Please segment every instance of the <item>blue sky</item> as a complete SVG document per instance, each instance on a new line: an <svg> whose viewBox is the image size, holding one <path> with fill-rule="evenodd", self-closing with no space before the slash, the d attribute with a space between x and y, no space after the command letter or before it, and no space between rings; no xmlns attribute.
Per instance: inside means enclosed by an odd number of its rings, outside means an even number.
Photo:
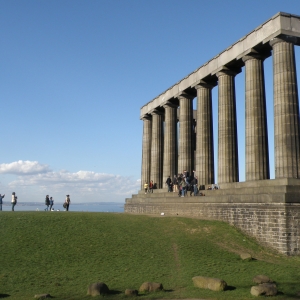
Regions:
<svg viewBox="0 0 300 300"><path fill-rule="evenodd" d="M300 0L213 0L207 1L197 0L128 0L92 1L62 0L58 1L22 0L0 0L0 58L1 135L0 158L0 193L8 195L14 190L21 201L43 201L47 193L57 201L62 201L67 193L73 202L123 201L139 190L140 184L142 141L142 123L139 119L140 108L145 104L280 11L300 15ZM236 77L240 178L244 182L244 71ZM266 90L268 111L271 175L274 179L272 79L272 58L265 60ZM213 111L215 122L214 134L217 138L217 88L213 88ZM296 57L300 61L300 52L296 47Z"/></svg>

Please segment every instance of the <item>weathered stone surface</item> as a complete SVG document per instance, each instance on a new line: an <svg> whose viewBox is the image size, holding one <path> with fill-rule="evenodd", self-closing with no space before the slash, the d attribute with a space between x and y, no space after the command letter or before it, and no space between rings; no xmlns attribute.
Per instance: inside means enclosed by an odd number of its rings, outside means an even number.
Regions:
<svg viewBox="0 0 300 300"><path fill-rule="evenodd" d="M268 277L269 276L263 275L258 275L253 278L253 282L258 284L267 283L273 283L273 280Z"/></svg>
<svg viewBox="0 0 300 300"><path fill-rule="evenodd" d="M52 298L50 294L37 294L33 297L40 300L48 298Z"/></svg>
<svg viewBox="0 0 300 300"><path fill-rule="evenodd" d="M211 90L215 84L208 84L204 82L200 82L200 83L194 87L197 91L197 102L196 143L196 160L195 164L197 172L198 178L198 182L204 184L212 184L215 182L214 175L214 158L213 131L213 126L212 103L212 94Z"/></svg>
<svg viewBox="0 0 300 300"><path fill-rule="evenodd" d="M253 296L259 296L263 295L268 296L275 296L277 293L277 289L275 284L273 283L265 283L254 286L253 286L250 291Z"/></svg>
<svg viewBox="0 0 300 300"><path fill-rule="evenodd" d="M88 288L87 295L95 296L100 295L104 295L109 293L109 289L107 285L105 283L101 282L91 284Z"/></svg>
<svg viewBox="0 0 300 300"><path fill-rule="evenodd" d="M240 256L242 260L248 260L248 261L252 260L252 258L251 254L247 253L241 253Z"/></svg>
<svg viewBox="0 0 300 300"><path fill-rule="evenodd" d="M161 283L151 282L144 282L139 289L140 292L153 292L163 290L163 285Z"/></svg>
<svg viewBox="0 0 300 300"><path fill-rule="evenodd" d="M237 130L236 113L235 86L234 79L237 72L221 71L216 74L218 78L218 111L219 109L218 118L218 182L219 184L239 181L238 164Z"/></svg>
<svg viewBox="0 0 300 300"><path fill-rule="evenodd" d="M128 296L138 296L138 291L133 289L126 289L125 291L125 295Z"/></svg>
<svg viewBox="0 0 300 300"><path fill-rule="evenodd" d="M246 180L258 180L269 179L269 167L268 144L267 119L266 110L266 103L264 81L264 74L263 61L265 57L264 55L258 55L256 52L242 57L245 64L245 94L246 98L245 105L246 127L245 125L246 141L246 148L245 146L246 154L245 160L246 166Z"/></svg>
<svg viewBox="0 0 300 300"><path fill-rule="evenodd" d="M163 132L163 121L161 112L157 110L156 110L152 112L152 126L151 149L151 158L150 175L151 181L152 179L155 186L155 183L157 188L162 188L162 182L163 152L163 138L162 140Z"/></svg>
<svg viewBox="0 0 300 300"><path fill-rule="evenodd" d="M192 278L194 285L194 286L205 289L209 289L215 291L222 291L226 289L227 285L227 283L223 280L216 278L207 277L201 276L196 276Z"/></svg>

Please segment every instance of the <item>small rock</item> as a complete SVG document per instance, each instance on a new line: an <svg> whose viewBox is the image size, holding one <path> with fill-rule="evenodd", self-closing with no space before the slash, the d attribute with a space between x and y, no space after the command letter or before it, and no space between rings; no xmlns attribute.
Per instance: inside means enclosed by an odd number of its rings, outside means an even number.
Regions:
<svg viewBox="0 0 300 300"><path fill-rule="evenodd" d="M149 282L144 282L139 289L140 292L153 292L163 290L163 285L161 283Z"/></svg>
<svg viewBox="0 0 300 300"><path fill-rule="evenodd" d="M136 290L130 289L126 289L125 291L125 295L128 296L138 296L138 291Z"/></svg>
<svg viewBox="0 0 300 300"><path fill-rule="evenodd" d="M40 300L48 298L51 298L51 295L49 294L37 294L33 297Z"/></svg>
<svg viewBox="0 0 300 300"><path fill-rule="evenodd" d="M96 282L98 283L94 283L90 285L89 285L87 293L87 295L95 296L100 295L104 295L109 293L109 289L107 285L105 283L101 282Z"/></svg>
<svg viewBox="0 0 300 300"><path fill-rule="evenodd" d="M250 293L254 296L259 296L263 295L268 296L275 296L277 293L277 289L275 284L273 283L263 283L256 286L253 286L250 291Z"/></svg>
<svg viewBox="0 0 300 300"><path fill-rule="evenodd" d="M258 275L253 278L253 282L258 284L265 283L273 283L273 279L272 281L268 276L262 275Z"/></svg>
<svg viewBox="0 0 300 300"><path fill-rule="evenodd" d="M248 261L252 260L252 258L251 254L247 253L241 253L240 256L242 260L247 260Z"/></svg>
<svg viewBox="0 0 300 300"><path fill-rule="evenodd" d="M223 291L226 289L227 285L227 283L223 280L217 278L213 278L201 276L196 276L192 278L194 285L194 286L205 289L209 289L215 291Z"/></svg>

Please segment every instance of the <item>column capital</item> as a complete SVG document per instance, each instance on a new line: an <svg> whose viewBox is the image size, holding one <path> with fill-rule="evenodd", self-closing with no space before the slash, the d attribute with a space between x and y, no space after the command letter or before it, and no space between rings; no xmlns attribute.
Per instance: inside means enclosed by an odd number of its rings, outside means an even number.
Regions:
<svg viewBox="0 0 300 300"><path fill-rule="evenodd" d="M213 82L207 82L203 80L200 80L198 83L193 86L191 87L193 87L197 90L201 88L206 88L211 89L217 85L217 83Z"/></svg>
<svg viewBox="0 0 300 300"><path fill-rule="evenodd" d="M191 100L195 98L193 95L188 94L184 92L180 92L182 93L177 94L175 97L179 99L179 100L184 99L186 99Z"/></svg>
<svg viewBox="0 0 300 300"><path fill-rule="evenodd" d="M231 69L225 66L224 66L220 68L219 69L215 74L218 78L225 75L235 76L241 72L241 68L235 69Z"/></svg>
<svg viewBox="0 0 300 300"><path fill-rule="evenodd" d="M254 50L242 57L242 60L244 63L249 60L254 59L265 61L264 60L271 55L270 51L264 52L259 52Z"/></svg>
<svg viewBox="0 0 300 300"><path fill-rule="evenodd" d="M280 43L288 43L297 44L297 37L289 36L285 35L281 35L281 36L274 38L268 42L272 48L275 44Z"/></svg>
<svg viewBox="0 0 300 300"><path fill-rule="evenodd" d="M270 41L269 43L271 47L278 43L287 43L299 45L299 38L298 38L295 36L285 35L281 35L271 40Z"/></svg>
<svg viewBox="0 0 300 300"><path fill-rule="evenodd" d="M156 109L152 110L150 114L152 115L150 116L157 115L163 115L163 111L159 110L161 109L155 108Z"/></svg>
<svg viewBox="0 0 300 300"><path fill-rule="evenodd" d="M151 120L152 119L151 115L147 114L146 114L142 116L141 119L141 120L145 121L146 120Z"/></svg>
<svg viewBox="0 0 300 300"><path fill-rule="evenodd" d="M172 101L167 101L164 105L163 103L163 108L166 108L164 109L169 108L178 108L178 105L171 102Z"/></svg>

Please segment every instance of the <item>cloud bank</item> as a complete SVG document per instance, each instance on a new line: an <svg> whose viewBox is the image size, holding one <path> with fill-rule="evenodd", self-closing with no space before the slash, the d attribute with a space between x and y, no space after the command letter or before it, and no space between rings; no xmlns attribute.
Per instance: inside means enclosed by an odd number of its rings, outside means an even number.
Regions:
<svg viewBox="0 0 300 300"><path fill-rule="evenodd" d="M69 172L64 170L60 171L52 171L48 165L38 163L37 161L24 161L21 160L6 164L0 164L0 174L11 174L16 175L15 179L7 184L7 188L13 191L21 191L21 193L26 193L25 199L30 196L31 199L38 197L40 202L46 194L56 195L62 198L65 194L69 194L78 202L114 201L123 202L125 198L130 196L138 191L140 186L140 180L135 180L131 177L87 171ZM33 189L35 190L34 196L31 194Z"/></svg>
<svg viewBox="0 0 300 300"><path fill-rule="evenodd" d="M0 164L0 173L5 174L12 174L16 175L27 174L32 174L49 172L50 170L48 165L39 164L37 161L24 161L20 160L18 161L6 164Z"/></svg>

